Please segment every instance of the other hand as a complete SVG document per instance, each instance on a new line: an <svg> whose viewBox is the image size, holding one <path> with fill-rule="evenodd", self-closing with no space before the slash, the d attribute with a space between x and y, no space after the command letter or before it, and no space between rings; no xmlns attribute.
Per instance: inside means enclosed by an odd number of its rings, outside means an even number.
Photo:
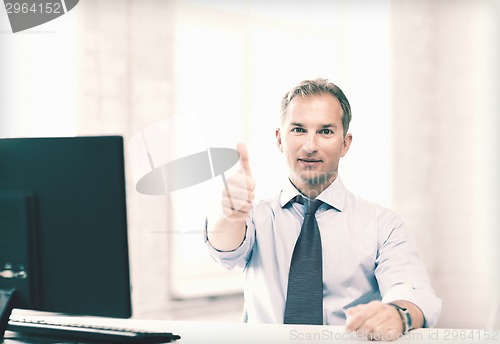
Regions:
<svg viewBox="0 0 500 344"><path fill-rule="evenodd" d="M403 325L401 317L397 309L394 307L380 301L373 301L367 304L363 304L352 307L346 310L346 330L350 332L357 332L366 335L369 340L394 340L401 336L403 331Z"/></svg>

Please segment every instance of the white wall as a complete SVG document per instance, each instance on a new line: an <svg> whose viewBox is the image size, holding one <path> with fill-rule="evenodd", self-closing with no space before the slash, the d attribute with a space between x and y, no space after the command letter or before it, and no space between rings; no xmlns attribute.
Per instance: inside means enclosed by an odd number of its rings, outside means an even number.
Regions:
<svg viewBox="0 0 500 344"><path fill-rule="evenodd" d="M499 306L493 303L498 292L498 236L496 208L498 204L497 158L498 142L494 132L498 126L499 56L497 32L500 6L497 1L476 2L472 1L392 1L392 103L393 171L394 208L403 215L413 231L437 293L443 299L443 310L439 326L484 328L488 324L490 313Z"/></svg>

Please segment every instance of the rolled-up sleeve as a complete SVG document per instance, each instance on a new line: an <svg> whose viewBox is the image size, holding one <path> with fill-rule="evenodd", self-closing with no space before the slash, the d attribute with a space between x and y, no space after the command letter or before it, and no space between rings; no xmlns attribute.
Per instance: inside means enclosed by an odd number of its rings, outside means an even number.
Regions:
<svg viewBox="0 0 500 344"><path fill-rule="evenodd" d="M243 268L244 268L251 254L255 239L255 227L253 219L253 212L246 221L246 230L245 237L240 246L234 250L230 251L221 251L214 248L208 239L207 229L208 225L208 219L205 225L204 236L205 244L211 257L217 262L227 269L230 270L237 266Z"/></svg>
<svg viewBox="0 0 500 344"><path fill-rule="evenodd" d="M418 255L416 247L406 226L397 215L389 212L380 217L380 225L378 254L376 261L375 275L383 298L382 302L392 302L398 300L403 300L411 302L420 308L424 316L424 327L434 327L436 324L441 311L441 300L436 296L431 284L426 270Z"/></svg>

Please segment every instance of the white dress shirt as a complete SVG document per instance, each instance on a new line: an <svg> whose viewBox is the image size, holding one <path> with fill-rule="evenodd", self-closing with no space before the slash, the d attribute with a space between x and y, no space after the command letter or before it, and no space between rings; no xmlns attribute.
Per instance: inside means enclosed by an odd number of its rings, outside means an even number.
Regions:
<svg viewBox="0 0 500 344"><path fill-rule="evenodd" d="M435 296L425 268L420 260L407 228L398 215L390 210L355 196L345 188L339 177L316 198L324 202L315 214L321 235L323 255L323 300L324 324L335 325L345 325L344 309L373 300L388 302L399 300L410 301L419 307L424 315L424 327L433 327L436 323L441 310L441 300ZM247 222L246 237L238 249L228 252L222 252L213 248L205 235L206 244L212 257L228 269L239 266L245 269L245 300L244 321L266 323L283 323L289 270L292 255L303 221L303 205L292 201L299 192L289 180L277 198L267 201L261 201L254 205Z"/></svg>

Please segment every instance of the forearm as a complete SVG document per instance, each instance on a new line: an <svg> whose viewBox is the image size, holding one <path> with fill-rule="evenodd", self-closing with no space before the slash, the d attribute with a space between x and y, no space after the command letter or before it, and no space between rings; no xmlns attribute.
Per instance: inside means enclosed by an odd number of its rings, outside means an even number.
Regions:
<svg viewBox="0 0 500 344"><path fill-rule="evenodd" d="M232 251L238 248L242 243L245 237L246 231L246 220L231 221L227 217L223 217L211 223L209 222L207 228L207 237L209 242L216 250L223 251Z"/></svg>
<svg viewBox="0 0 500 344"><path fill-rule="evenodd" d="M436 295L430 284L429 276L423 263L419 257L415 244L411 237L407 228L397 215L380 225L386 228L387 235L382 235L380 239L380 248L376 263L375 276L381 292L383 302L387 303L397 301L411 303L408 308L414 322L413 327L432 327L436 325L441 308L441 301Z"/></svg>

